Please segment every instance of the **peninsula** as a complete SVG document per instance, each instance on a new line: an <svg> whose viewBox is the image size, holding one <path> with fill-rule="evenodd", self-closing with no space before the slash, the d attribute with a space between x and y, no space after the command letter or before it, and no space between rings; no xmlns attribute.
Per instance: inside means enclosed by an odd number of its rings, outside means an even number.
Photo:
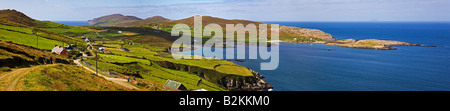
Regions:
<svg viewBox="0 0 450 111"><path fill-rule="evenodd" d="M310 29L297 27L287 26L280 26L279 38L282 42L305 43L311 43L324 44L326 45L343 47L365 49L388 50L394 50L393 46L426 46L421 44L409 43L400 41L371 39L363 40L349 39L339 40L335 38L330 34L317 29ZM170 32L173 25L180 23L186 24L193 27L194 17L191 17L179 20L172 20L159 16L150 17L146 19L142 19L134 16L126 16L119 14L113 14L93 19L88 21L92 26L113 27L147 27L160 30L167 32ZM231 20L208 16L203 16L202 19L204 26L211 23L219 24L221 27L225 27L227 23L228 24L241 24L245 25L252 24L269 24L267 23L250 21L248 20L239 20L235 19Z"/></svg>

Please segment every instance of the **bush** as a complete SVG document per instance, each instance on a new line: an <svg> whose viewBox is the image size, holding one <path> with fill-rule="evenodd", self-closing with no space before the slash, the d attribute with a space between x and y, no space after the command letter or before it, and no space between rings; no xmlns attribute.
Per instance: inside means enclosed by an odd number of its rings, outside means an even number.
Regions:
<svg viewBox="0 0 450 111"><path fill-rule="evenodd" d="M1 67L0 70L0 72L4 72L11 71L11 68L7 67Z"/></svg>

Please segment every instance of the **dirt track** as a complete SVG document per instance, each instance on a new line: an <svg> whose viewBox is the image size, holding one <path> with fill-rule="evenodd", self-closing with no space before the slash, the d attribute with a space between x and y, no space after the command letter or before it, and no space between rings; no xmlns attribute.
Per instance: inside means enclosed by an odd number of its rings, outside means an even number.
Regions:
<svg viewBox="0 0 450 111"><path fill-rule="evenodd" d="M7 91L16 91L17 89L15 88L20 79L24 77L23 76L29 72L33 69L41 67L42 66L34 66L36 67L24 68L18 69L8 73L1 75L0 76L0 81L4 83L3 85L2 83L2 89L0 89L0 90Z"/></svg>
<svg viewBox="0 0 450 111"><path fill-rule="evenodd" d="M16 89L16 87L18 83L24 76L24 75L28 73L34 69L38 68L42 66L47 66L45 65L39 65L41 66L37 66L26 68L17 69L11 72L7 72L2 74L0 74L0 91L20 91L20 89ZM100 74L97 74L100 76L119 85L123 86L126 88L133 90L140 90L140 89L130 84L129 85L125 79L113 78L107 77ZM93 73L95 73L95 71L93 71L90 69L86 67L81 65L79 62L79 60L75 60L75 63L80 66Z"/></svg>

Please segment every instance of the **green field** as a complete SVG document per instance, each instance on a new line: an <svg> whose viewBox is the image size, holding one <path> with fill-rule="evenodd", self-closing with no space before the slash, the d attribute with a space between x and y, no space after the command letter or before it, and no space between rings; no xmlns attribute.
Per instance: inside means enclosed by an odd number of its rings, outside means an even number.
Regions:
<svg viewBox="0 0 450 111"><path fill-rule="evenodd" d="M20 81L18 86L23 86L17 88L23 91L122 91L127 89L121 86L107 80L92 73L90 73L84 69L78 66L72 65L66 65L61 64L57 65L50 65L46 66L34 67L30 72L26 74L24 78Z"/></svg>
<svg viewBox="0 0 450 111"><path fill-rule="evenodd" d="M182 64L201 67L207 69L211 69L215 70L215 66L223 65L225 65L220 67L224 67L232 69L238 69L236 70L227 70L223 68L216 70L222 73L246 76L252 76L252 73L247 69L244 67L236 65L233 63L229 61L217 59L209 59L205 58L198 60L178 59L180 60L173 59L171 55L163 53L153 52L146 48L144 48L140 45L124 45L124 47L130 49L130 51L128 52L120 51L119 49L115 48L108 48L112 51L111 52L117 55L128 56L136 57L141 58L145 58L149 60L158 61L168 61L173 63ZM109 45L107 46L114 47L121 47L118 45ZM120 58L116 60L110 60L116 62L120 62ZM125 59L122 61L130 61L130 59ZM120 57L110 56L113 57L118 58ZM134 58L132 58L135 62ZM107 58L110 59L112 58Z"/></svg>
<svg viewBox="0 0 450 111"><path fill-rule="evenodd" d="M139 64L131 64L123 66L122 66L101 61L97 63L100 70L108 70L116 72L120 74L129 73L133 73L137 71L139 71L140 76L142 76L142 80L152 82L154 82L160 85L162 85L169 79L174 80L180 82L184 85L190 90L200 89L202 88L206 89L210 91L221 91L225 90L220 85L212 83L208 81L203 79L200 85L197 86L198 80L202 79L203 78L201 78L194 74L190 74L182 71L179 71L163 68L155 64L149 66L149 64L137 63ZM124 60L128 60L128 62L135 62L135 60L131 58L126 58L125 56ZM93 60L83 60L89 62L95 67L95 61Z"/></svg>
<svg viewBox="0 0 450 111"><path fill-rule="evenodd" d="M133 58L121 56L114 55L104 54L97 54L104 60L110 62L119 63L123 63L138 62L146 64L150 64L148 60L140 59Z"/></svg>
<svg viewBox="0 0 450 111"><path fill-rule="evenodd" d="M20 27L12 26L4 25L0 24L0 29L3 30L8 29L12 30L17 31L28 33L30 33L31 35L32 31L30 28L24 27Z"/></svg>
<svg viewBox="0 0 450 111"><path fill-rule="evenodd" d="M76 27L71 26L67 28L41 28L43 29L58 33L73 37L81 34L88 33L89 33L89 31Z"/></svg>
<svg viewBox="0 0 450 111"><path fill-rule="evenodd" d="M40 37L35 38L37 37L35 35L25 34L22 33L9 31L0 29L0 40L5 41L12 41L12 42L21 44L29 46L36 47L37 49L37 41L38 41L40 50L41 49L44 49L49 50L53 49L55 45L62 45L62 42L54 40L52 40ZM38 40L36 40L37 38Z"/></svg>
<svg viewBox="0 0 450 111"><path fill-rule="evenodd" d="M104 37L111 37L122 36L126 36L122 34L121 33L113 32L98 32L98 34ZM93 32L85 34L82 36L91 37L98 37L97 33Z"/></svg>

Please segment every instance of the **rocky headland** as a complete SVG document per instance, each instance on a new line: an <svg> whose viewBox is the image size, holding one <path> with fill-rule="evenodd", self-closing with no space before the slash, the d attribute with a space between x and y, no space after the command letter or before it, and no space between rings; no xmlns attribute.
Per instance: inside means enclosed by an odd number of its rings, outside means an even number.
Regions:
<svg viewBox="0 0 450 111"><path fill-rule="evenodd" d="M387 50L393 50L397 49L392 47L394 46L413 46L432 47L436 47L436 46L411 43L401 41L389 40L368 39L364 40L350 39L339 40L335 38L330 34L316 29L309 29L296 27L284 26L280 26L280 35L286 35L291 36L288 38L280 36L280 38L283 42L302 43L310 43L323 44L333 46L346 47L351 48L366 49Z"/></svg>

